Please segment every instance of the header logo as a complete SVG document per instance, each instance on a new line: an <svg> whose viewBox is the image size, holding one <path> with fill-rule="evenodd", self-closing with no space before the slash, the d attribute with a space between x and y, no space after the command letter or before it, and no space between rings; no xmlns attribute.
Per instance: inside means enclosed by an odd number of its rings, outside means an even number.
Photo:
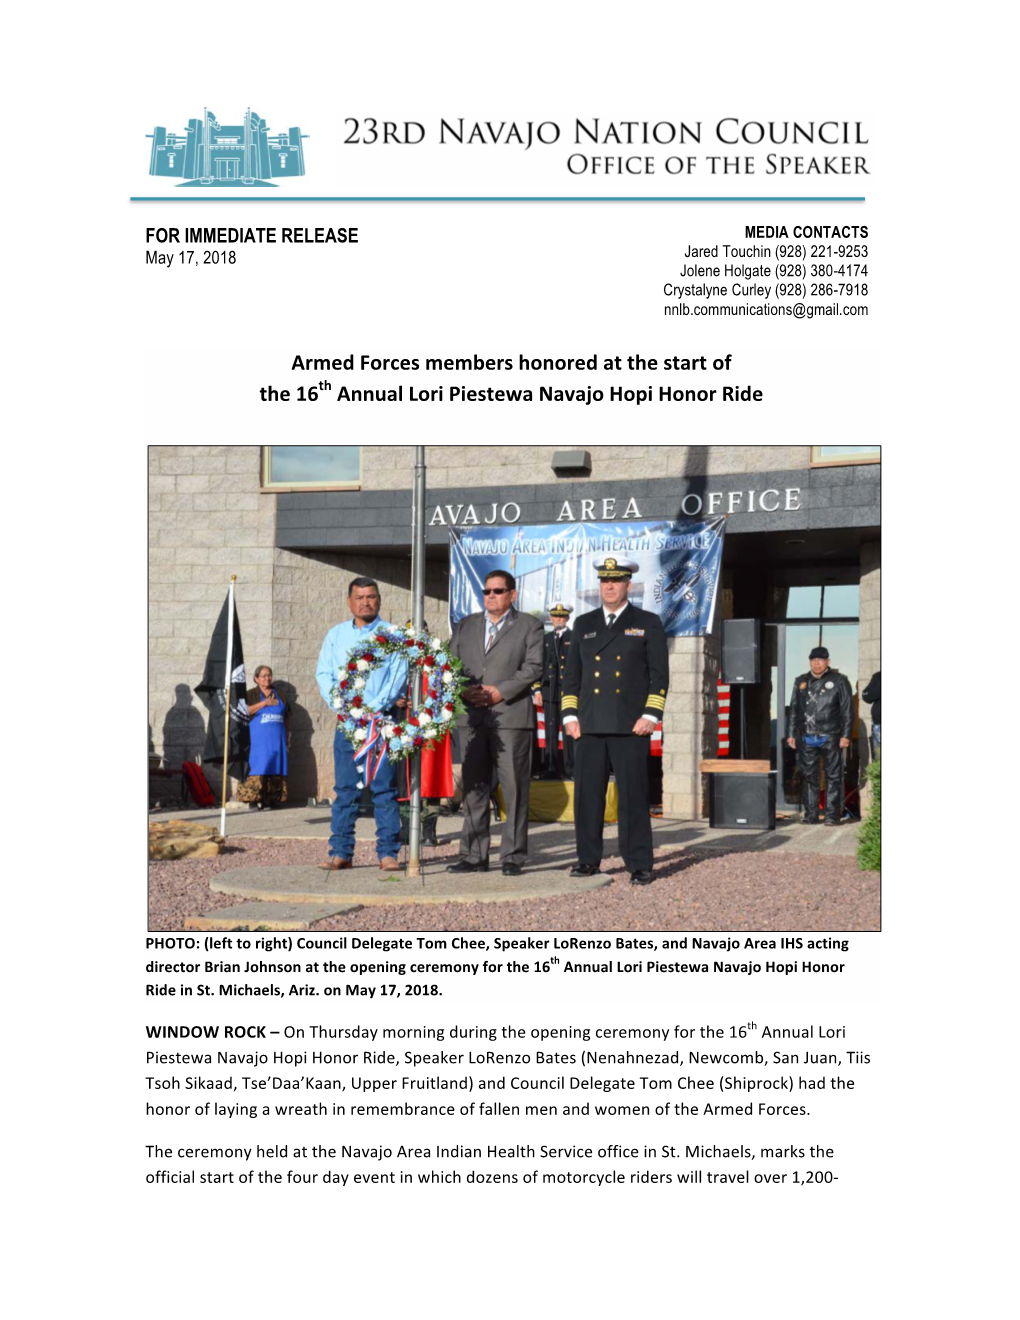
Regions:
<svg viewBox="0 0 1020 1320"><path fill-rule="evenodd" d="M180 179L179 187L276 187L279 179L304 175L303 136L297 126L271 136L264 118L249 109L245 111L242 123L234 125L221 124L212 111L204 110L202 118L189 119L185 133L174 133L159 125L151 135L150 175Z"/></svg>

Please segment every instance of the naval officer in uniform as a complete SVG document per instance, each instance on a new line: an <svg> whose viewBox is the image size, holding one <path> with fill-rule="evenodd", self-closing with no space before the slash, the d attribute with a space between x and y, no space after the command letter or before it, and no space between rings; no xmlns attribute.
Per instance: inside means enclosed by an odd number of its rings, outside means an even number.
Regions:
<svg viewBox="0 0 1020 1320"><path fill-rule="evenodd" d="M594 566L600 582L601 608L579 617L574 626L564 680L562 702L564 736L575 740L574 809L578 861L570 874L585 877L599 873L602 856L604 811L610 771L616 776L619 805L619 845L633 885L652 883L653 845L648 805L648 751L650 735L663 715L668 687L668 656L665 632L658 616L628 603L630 584L636 564L609 556Z"/></svg>
<svg viewBox="0 0 1020 1320"><path fill-rule="evenodd" d="M545 747L542 757L543 779L571 779L573 771L573 740L565 737L562 753L559 748L562 686L572 637L569 621L573 609L558 602L548 611L554 628L544 636L544 666L542 679L535 684L536 702L543 709L545 728Z"/></svg>

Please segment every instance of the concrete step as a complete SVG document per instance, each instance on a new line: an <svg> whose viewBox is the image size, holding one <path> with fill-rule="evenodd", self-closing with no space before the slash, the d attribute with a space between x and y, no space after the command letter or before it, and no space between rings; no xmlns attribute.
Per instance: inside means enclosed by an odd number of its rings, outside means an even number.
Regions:
<svg viewBox="0 0 1020 1320"><path fill-rule="evenodd" d="M333 900L316 904L306 903L259 901L244 902L197 916L185 918L184 929L196 931L237 931L241 930L298 931L307 929L310 923L335 915L356 911L359 905L348 901Z"/></svg>
<svg viewBox="0 0 1020 1320"><path fill-rule="evenodd" d="M504 877L497 863L492 871L462 875L446 872L446 861L434 868L426 867L424 879L406 877L403 872L381 872L372 867L357 867L345 872L325 872L312 865L239 867L214 875L210 880L211 891L236 897L261 900L264 907L274 904L302 905L347 904L354 906L397 904L464 903L506 901L549 897L589 891L613 882L607 873L581 878L570 877L566 869L527 869L520 877Z"/></svg>

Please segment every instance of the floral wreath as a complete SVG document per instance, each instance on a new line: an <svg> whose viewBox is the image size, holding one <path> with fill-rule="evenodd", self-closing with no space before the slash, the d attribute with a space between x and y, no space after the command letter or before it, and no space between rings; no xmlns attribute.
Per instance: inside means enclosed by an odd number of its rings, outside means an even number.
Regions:
<svg viewBox="0 0 1020 1320"><path fill-rule="evenodd" d="M330 690L331 704L336 713L338 725L355 749L355 757L370 782L385 756L395 765L405 760L415 752L434 748L447 734L455 718L466 710L461 695L468 682L461 661L450 654L445 644L425 630L389 625L372 634L364 643L357 643L340 669L337 681ZM417 709L395 719L372 708L363 699L369 675L393 654L405 657L411 669L420 669L425 689Z"/></svg>

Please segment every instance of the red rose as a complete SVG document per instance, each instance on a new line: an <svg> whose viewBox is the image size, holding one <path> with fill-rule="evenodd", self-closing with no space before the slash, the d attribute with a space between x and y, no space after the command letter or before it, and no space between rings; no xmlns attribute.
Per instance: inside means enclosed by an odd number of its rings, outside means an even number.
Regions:
<svg viewBox="0 0 1020 1320"><path fill-rule="evenodd" d="M351 702L351 706L355 708L359 708L363 703L363 699L359 696L355 696Z"/></svg>
<svg viewBox="0 0 1020 1320"><path fill-rule="evenodd" d="M347 670L353 672L357 670L357 665L356 661L352 660L347 665Z"/></svg>
<svg viewBox="0 0 1020 1320"><path fill-rule="evenodd" d="M423 742L423 738L419 735L414 738L413 743L414 747L420 747Z"/></svg>
<svg viewBox="0 0 1020 1320"><path fill-rule="evenodd" d="M348 685L348 680L342 680L338 685L340 690L345 690Z"/></svg>
<svg viewBox="0 0 1020 1320"><path fill-rule="evenodd" d="M413 716L407 718L407 723L409 726L418 727L419 722L417 718Z"/></svg>

